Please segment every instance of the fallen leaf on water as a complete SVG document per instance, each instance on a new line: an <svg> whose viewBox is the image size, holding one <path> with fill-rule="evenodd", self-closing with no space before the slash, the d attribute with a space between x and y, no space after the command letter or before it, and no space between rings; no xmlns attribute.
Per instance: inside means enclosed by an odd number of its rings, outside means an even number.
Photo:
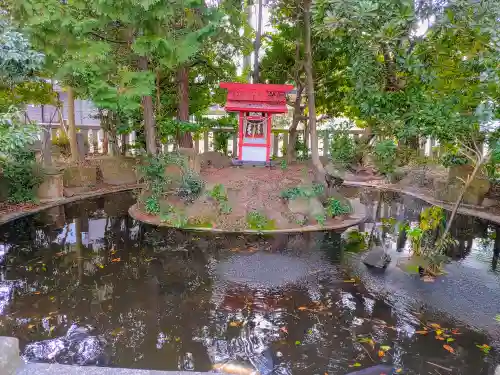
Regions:
<svg viewBox="0 0 500 375"><path fill-rule="evenodd" d="M440 336L436 336L434 337L438 340L444 341L446 339L444 337Z"/></svg>
<svg viewBox="0 0 500 375"><path fill-rule="evenodd" d="M121 260L121 258L117 257L119 258L115 258L110 261L114 262L120 262Z"/></svg>
<svg viewBox="0 0 500 375"><path fill-rule="evenodd" d="M296 346L301 345L301 343L298 339L296 342L295 340L295 345L298 345Z"/></svg>
<svg viewBox="0 0 500 375"><path fill-rule="evenodd" d="M452 342L456 340L453 338L447 338L446 342L447 341L448 342Z"/></svg>
<svg viewBox="0 0 500 375"><path fill-rule="evenodd" d="M352 365L349 365L349 367L361 367L361 364L357 362Z"/></svg>
<svg viewBox="0 0 500 375"><path fill-rule="evenodd" d="M435 281L435 278L434 278L430 276L424 276L422 279L422 281L429 283L431 283Z"/></svg>
<svg viewBox="0 0 500 375"><path fill-rule="evenodd" d="M438 335L438 336L442 334L443 332L443 331L439 329L437 330L436 331L436 335Z"/></svg>
<svg viewBox="0 0 500 375"><path fill-rule="evenodd" d="M344 280L344 282L349 283L354 283L357 281L353 278L346 280Z"/></svg>
<svg viewBox="0 0 500 375"><path fill-rule="evenodd" d="M238 247L233 247L235 248L231 248L230 251L235 252L241 251L240 250L240 248Z"/></svg>
<svg viewBox="0 0 500 375"><path fill-rule="evenodd" d="M459 330L457 329L452 329L451 333L457 335L455 334L460 334Z"/></svg>
<svg viewBox="0 0 500 375"><path fill-rule="evenodd" d="M40 291L37 291L32 294L39 295L42 293Z"/></svg>
<svg viewBox="0 0 500 375"><path fill-rule="evenodd" d="M115 328L111 333L112 336L118 336L122 331L123 333L123 328L119 327Z"/></svg>
<svg viewBox="0 0 500 375"><path fill-rule="evenodd" d="M298 308L299 311L304 311L308 309L308 308L304 306L301 306L299 307Z"/></svg>
<svg viewBox="0 0 500 375"><path fill-rule="evenodd" d="M415 331L416 334L419 334L424 335L428 334L428 331L424 331L426 330L422 331Z"/></svg>
<svg viewBox="0 0 500 375"><path fill-rule="evenodd" d="M389 351L391 348L390 346L384 345L379 347L381 348L380 349L385 351Z"/></svg>
<svg viewBox="0 0 500 375"><path fill-rule="evenodd" d="M98 267L102 269L104 268L104 265L100 264L97 264L97 268Z"/></svg>
<svg viewBox="0 0 500 375"><path fill-rule="evenodd" d="M288 331L286 327L281 327L280 330L285 333L288 334Z"/></svg>
<svg viewBox="0 0 500 375"><path fill-rule="evenodd" d="M380 357L384 357L385 356L385 352L383 350L379 350L378 352L378 356Z"/></svg>
<svg viewBox="0 0 500 375"><path fill-rule="evenodd" d="M483 353L488 354L491 348L489 345L485 344L480 345L476 344L476 345Z"/></svg>
<svg viewBox="0 0 500 375"><path fill-rule="evenodd" d="M397 368L395 372L397 373L401 373L402 371L401 367L400 369L399 367L398 370Z"/></svg>
<svg viewBox="0 0 500 375"><path fill-rule="evenodd" d="M232 327L238 327L242 325L242 322L237 321L233 321L229 323L229 326Z"/></svg>
<svg viewBox="0 0 500 375"><path fill-rule="evenodd" d="M443 348L451 353L455 354L453 353L455 353L454 349L450 346L445 344L444 346L443 344Z"/></svg>
<svg viewBox="0 0 500 375"><path fill-rule="evenodd" d="M54 326L50 326L49 331L49 335L51 335L53 331L54 331L56 327Z"/></svg>
<svg viewBox="0 0 500 375"><path fill-rule="evenodd" d="M439 324L435 323L429 323L429 326L436 329L440 329L441 327Z"/></svg>
<svg viewBox="0 0 500 375"><path fill-rule="evenodd" d="M32 329L36 326L32 324L30 324L30 326L29 324L27 328L30 329Z"/></svg>

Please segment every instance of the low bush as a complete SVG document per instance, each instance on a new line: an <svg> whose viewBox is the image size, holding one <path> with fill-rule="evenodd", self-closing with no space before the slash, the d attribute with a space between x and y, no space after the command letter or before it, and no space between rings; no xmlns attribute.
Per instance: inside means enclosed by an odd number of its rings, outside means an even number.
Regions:
<svg viewBox="0 0 500 375"><path fill-rule="evenodd" d="M35 162L35 158L33 152L23 151L25 152L18 152L16 157L14 158L1 161L0 165L3 172L3 176L7 183L8 202L14 203L33 202L36 198L36 190L43 181L42 171L39 165Z"/></svg>
<svg viewBox="0 0 500 375"><path fill-rule="evenodd" d="M274 220L272 220L268 219L265 215L260 212L256 211L252 211L247 214L247 223L249 228L253 230L271 230L275 229L276 226Z"/></svg>
<svg viewBox="0 0 500 375"><path fill-rule="evenodd" d="M330 154L332 159L336 162L340 164L345 167L355 162L357 154L357 148L355 140L353 139L345 129L339 129L334 132L330 145Z"/></svg>
<svg viewBox="0 0 500 375"><path fill-rule="evenodd" d="M329 218L330 217L334 217L343 215L351 213L351 207L345 204L334 198L328 198L326 205L326 212Z"/></svg>
<svg viewBox="0 0 500 375"><path fill-rule="evenodd" d="M372 153L374 157L374 161L377 169L381 174L388 175L394 172L397 166L397 146L393 140L384 140L376 143L373 149Z"/></svg>

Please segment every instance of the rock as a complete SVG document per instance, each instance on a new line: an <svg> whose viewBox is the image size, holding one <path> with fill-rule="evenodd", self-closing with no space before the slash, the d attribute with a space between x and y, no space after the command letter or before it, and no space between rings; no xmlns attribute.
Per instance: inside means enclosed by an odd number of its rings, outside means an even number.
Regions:
<svg viewBox="0 0 500 375"><path fill-rule="evenodd" d="M495 370L494 375L500 375L500 365L497 365L496 369Z"/></svg>
<svg viewBox="0 0 500 375"><path fill-rule="evenodd" d="M186 158L187 162L187 167L197 173L200 173L200 159L198 154L194 148L178 148L178 153Z"/></svg>
<svg viewBox="0 0 500 375"><path fill-rule="evenodd" d="M210 166L218 169L232 166L232 161L230 157L219 152L213 151L209 151L199 155L200 163L201 167L206 167Z"/></svg>
<svg viewBox="0 0 500 375"><path fill-rule="evenodd" d="M92 186L96 185L97 177L97 166L79 165L76 166L68 166L64 171L63 177L64 187L70 187L68 188L79 187L85 187Z"/></svg>
<svg viewBox="0 0 500 375"><path fill-rule="evenodd" d="M463 185L462 179L464 182L471 173L472 173L473 167L469 165L465 165L461 166L454 166L449 168L448 183L448 188L449 186L448 198L453 202L457 200ZM482 202L485 196L488 192L490 188L490 183L486 176L479 174L477 174L475 179L472 182L463 197L463 203L474 205L481 205Z"/></svg>
<svg viewBox="0 0 500 375"><path fill-rule="evenodd" d="M0 373L3 375L11 375L15 374L22 363L19 353L19 342L17 338L9 337L0 337Z"/></svg>
<svg viewBox="0 0 500 375"><path fill-rule="evenodd" d="M99 159L103 182L106 184L115 185L120 185L133 184L137 182L136 166L137 162L135 158L129 157L111 157L107 156Z"/></svg>
<svg viewBox="0 0 500 375"><path fill-rule="evenodd" d="M344 180L346 175L346 169L341 166L332 162L329 162L325 167L325 171L332 176L338 179Z"/></svg>
<svg viewBox="0 0 500 375"><path fill-rule="evenodd" d="M363 262L366 266L376 268L382 269L386 268L389 263L390 263L391 259L390 255L386 253L382 247L375 247L368 252L363 260Z"/></svg>
<svg viewBox="0 0 500 375"><path fill-rule="evenodd" d="M309 198L297 197L299 198L288 200L288 208L291 213L304 215L310 219L315 219L316 217L325 215L325 210L320 201L316 197Z"/></svg>
<svg viewBox="0 0 500 375"><path fill-rule="evenodd" d="M38 188L37 193L37 197L41 200L51 200L63 198L64 194L63 173L57 174L44 174L44 180Z"/></svg>

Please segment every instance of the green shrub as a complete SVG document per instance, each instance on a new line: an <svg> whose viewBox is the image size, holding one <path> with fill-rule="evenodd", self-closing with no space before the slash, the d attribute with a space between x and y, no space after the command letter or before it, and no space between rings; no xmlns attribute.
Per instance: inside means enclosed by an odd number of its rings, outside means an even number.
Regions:
<svg viewBox="0 0 500 375"><path fill-rule="evenodd" d="M299 198L299 197L306 198L316 197L320 195L324 192L324 185L320 184L314 184L310 187L294 187L285 189L280 192L280 197L284 199L293 200Z"/></svg>
<svg viewBox="0 0 500 375"><path fill-rule="evenodd" d="M387 175L393 173L396 167L397 153L397 145L391 140L385 140L377 142L373 150L374 161L377 168L380 173Z"/></svg>
<svg viewBox="0 0 500 375"><path fill-rule="evenodd" d="M265 215L257 211L252 211L247 214L247 223L249 228L253 230L270 230L275 229L276 225L275 226L275 221L273 220L268 219Z"/></svg>
<svg viewBox="0 0 500 375"><path fill-rule="evenodd" d="M211 197L213 199L218 203L220 212L224 214L229 214L232 210L232 209L229 204L227 194L223 185L221 184L216 184L211 190L207 191L207 195Z"/></svg>
<svg viewBox="0 0 500 375"><path fill-rule="evenodd" d="M357 150L355 141L349 134L347 130L341 129L334 132L331 142L330 147L330 153L331 157L334 161L339 163L344 166L350 165L355 161L357 154Z"/></svg>
<svg viewBox="0 0 500 375"><path fill-rule="evenodd" d="M180 196L191 201L198 197L201 193L205 185L204 181L201 178L199 174L194 171L189 169L183 174L182 178L181 185L178 190Z"/></svg>
<svg viewBox="0 0 500 375"><path fill-rule="evenodd" d="M351 213L351 207L342 203L338 200L334 198L328 198L326 206L326 210L328 217L334 217L343 215Z"/></svg>
<svg viewBox="0 0 500 375"><path fill-rule="evenodd" d="M469 159L466 156L460 155L456 153L445 153L440 159L440 161L443 166L448 168L452 166L456 166L465 165L469 163Z"/></svg>

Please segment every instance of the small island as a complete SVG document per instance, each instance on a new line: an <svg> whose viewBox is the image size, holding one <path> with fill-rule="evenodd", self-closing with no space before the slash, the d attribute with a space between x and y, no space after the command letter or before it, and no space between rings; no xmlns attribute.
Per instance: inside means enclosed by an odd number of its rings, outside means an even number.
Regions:
<svg viewBox="0 0 500 375"><path fill-rule="evenodd" d="M355 200L350 200L341 195L336 189L314 182L312 169L308 163L298 163L286 167L276 166L233 166L230 157L212 151L198 156L190 150L181 149L177 152L150 157L143 162L140 168L140 174L145 183L138 195L137 203L130 208L129 214L137 220L154 225L187 229L232 232L288 232L343 229L360 223L365 219L366 213L363 205Z"/></svg>

